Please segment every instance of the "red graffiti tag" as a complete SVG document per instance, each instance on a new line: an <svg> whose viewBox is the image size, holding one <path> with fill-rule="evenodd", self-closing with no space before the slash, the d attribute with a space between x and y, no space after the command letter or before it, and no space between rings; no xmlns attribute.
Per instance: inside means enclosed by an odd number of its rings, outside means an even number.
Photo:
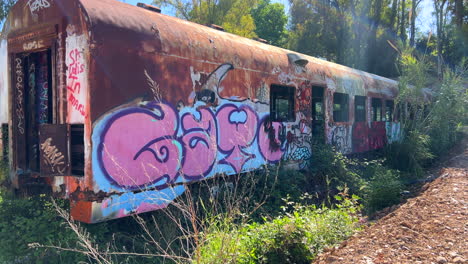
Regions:
<svg viewBox="0 0 468 264"><path fill-rule="evenodd" d="M71 106L83 116L87 115L86 114L84 105L80 98L81 90L81 83L79 79L80 74L84 73L85 66L82 62L82 56L78 49L73 49L75 50L70 51L69 56L71 62L68 66L68 74L67 89L69 92L68 101Z"/></svg>

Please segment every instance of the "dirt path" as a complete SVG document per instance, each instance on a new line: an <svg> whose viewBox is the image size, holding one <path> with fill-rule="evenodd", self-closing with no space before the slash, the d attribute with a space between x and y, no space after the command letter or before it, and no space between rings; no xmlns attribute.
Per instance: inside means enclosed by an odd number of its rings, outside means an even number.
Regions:
<svg viewBox="0 0 468 264"><path fill-rule="evenodd" d="M377 221L373 224L344 242L337 248L332 249L318 257L314 263L346 263L367 264L390 263L394 264L401 263L468 263L468 139L463 142L464 149L462 153L447 161L444 168L440 170L438 178L422 187L422 191L417 197L408 199L406 203L397 206L395 210Z"/></svg>

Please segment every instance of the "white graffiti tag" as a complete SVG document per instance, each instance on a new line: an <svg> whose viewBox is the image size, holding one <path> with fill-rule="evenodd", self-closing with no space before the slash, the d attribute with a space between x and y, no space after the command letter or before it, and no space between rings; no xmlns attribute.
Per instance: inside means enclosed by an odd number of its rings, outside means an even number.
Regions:
<svg viewBox="0 0 468 264"><path fill-rule="evenodd" d="M46 163L51 166L52 172L56 172L56 171L61 174L64 174L65 170L65 166L62 166L65 164L64 160L65 158L63 154L58 150L56 146L52 145L52 138L47 138L41 145L41 149L43 152L43 157Z"/></svg>
<svg viewBox="0 0 468 264"><path fill-rule="evenodd" d="M50 2L49 4L48 0L29 0L27 4L29 7L32 15L34 15L35 12L40 10L42 9L49 8L50 6Z"/></svg>

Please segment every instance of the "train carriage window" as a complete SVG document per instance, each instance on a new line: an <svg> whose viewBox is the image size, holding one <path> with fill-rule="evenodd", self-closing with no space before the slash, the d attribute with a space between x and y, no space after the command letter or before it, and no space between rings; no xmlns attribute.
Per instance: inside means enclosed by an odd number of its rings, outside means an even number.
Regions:
<svg viewBox="0 0 468 264"><path fill-rule="evenodd" d="M379 98L372 98L372 121L382 121L382 100Z"/></svg>
<svg viewBox="0 0 468 264"><path fill-rule="evenodd" d="M85 158L84 151L84 125L80 124L70 125L70 155L71 171L73 176L84 176L84 162Z"/></svg>
<svg viewBox="0 0 468 264"><path fill-rule="evenodd" d="M270 91L270 107L271 121L284 122L291 122L295 121L294 105L295 105L294 97L295 93L295 88L293 87L276 85L272 85Z"/></svg>
<svg viewBox="0 0 468 264"><path fill-rule="evenodd" d="M386 103L385 117L385 121L390 122L394 121L393 120L394 102L393 100L387 100Z"/></svg>
<svg viewBox="0 0 468 264"><path fill-rule="evenodd" d="M333 120L336 122L345 122L349 121L349 98L348 94L340 93L334 93L333 100Z"/></svg>
<svg viewBox="0 0 468 264"><path fill-rule="evenodd" d="M323 100L324 92L324 87L314 86L312 88L312 115L313 121L320 121L324 120L324 112L325 112Z"/></svg>
<svg viewBox="0 0 468 264"><path fill-rule="evenodd" d="M366 121L366 97L364 96L355 96L355 122L362 122Z"/></svg>

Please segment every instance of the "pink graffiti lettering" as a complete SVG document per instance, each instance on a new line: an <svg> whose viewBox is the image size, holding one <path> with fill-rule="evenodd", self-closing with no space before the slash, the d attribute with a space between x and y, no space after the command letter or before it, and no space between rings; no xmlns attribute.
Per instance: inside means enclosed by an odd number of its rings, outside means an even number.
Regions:
<svg viewBox="0 0 468 264"><path fill-rule="evenodd" d="M131 108L123 111L118 114L110 121L103 136L103 141L100 152L102 160L102 164L107 173L118 185L128 187L136 187L155 182L165 180L164 183L173 181L176 177L181 166L182 158L182 147L179 141L175 137L178 124L177 116L173 109L166 105L162 104L155 106L157 114L146 109Z"/></svg>
<svg viewBox="0 0 468 264"><path fill-rule="evenodd" d="M245 149L252 144L257 130L258 118L254 110L247 106L238 107L234 105L226 105L218 111L217 116L220 130L219 147L222 152L227 155L225 159L220 161L233 167L236 173L241 172L243 164L253 156L245 152Z"/></svg>
<svg viewBox="0 0 468 264"><path fill-rule="evenodd" d="M114 183L125 188L141 188L148 185L164 186L176 182L179 176L188 181L200 179L212 173L219 155L219 163L231 166L236 173L240 173L248 160L258 158L251 154L250 148L258 148L264 159L257 160L260 164L279 161L283 153L282 148L271 149L271 139L276 146L281 144L278 139L282 124L275 123L267 129L275 128L274 132L267 131L263 126L258 126L258 116L251 107L243 105L239 106L228 104L221 106L216 115L211 108L203 108L179 115L175 108L165 103L150 102L141 107L131 107L115 112L108 120L103 120L104 124L98 147L98 160L105 175Z"/></svg>
<svg viewBox="0 0 468 264"><path fill-rule="evenodd" d="M211 170L216 159L217 149L217 144L216 140L217 132L215 117L209 109L205 108L199 111L201 117L200 120L196 120L192 114L185 114L182 118L182 126L184 133L182 139L185 149L185 158L183 165L183 170L185 177L191 179L200 178L208 174Z"/></svg>

